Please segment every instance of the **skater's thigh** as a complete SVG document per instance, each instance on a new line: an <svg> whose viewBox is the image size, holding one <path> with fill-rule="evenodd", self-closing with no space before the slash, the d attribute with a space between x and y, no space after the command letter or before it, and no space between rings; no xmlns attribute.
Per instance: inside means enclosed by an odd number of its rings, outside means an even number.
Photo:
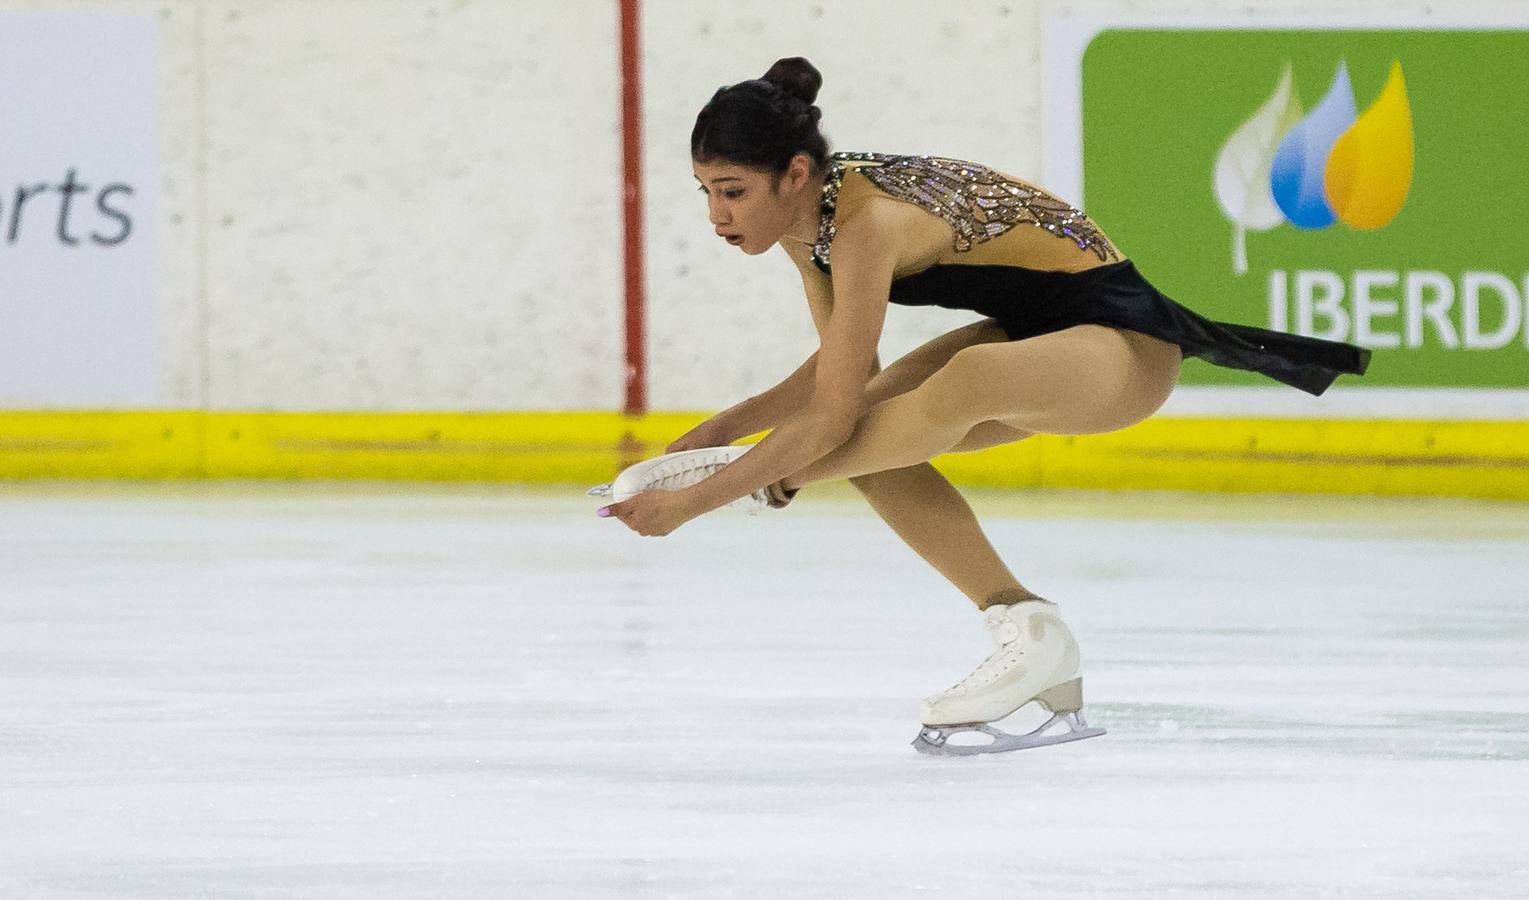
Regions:
<svg viewBox="0 0 1529 900"><path fill-rule="evenodd" d="M991 319L986 319L937 336L894 361L870 380L866 389L867 405L873 405L905 393L917 387L947 364L959 351L982 344L1001 342L1008 340L1006 333Z"/></svg>
<svg viewBox="0 0 1529 900"><path fill-rule="evenodd" d="M1181 358L1178 346L1139 333L1095 325L1086 325L1023 340L975 345L962 350L919 388L926 409L941 409L976 426L989 421L1025 433L1082 434L1110 431L1141 421L1162 406L1177 380Z"/></svg>

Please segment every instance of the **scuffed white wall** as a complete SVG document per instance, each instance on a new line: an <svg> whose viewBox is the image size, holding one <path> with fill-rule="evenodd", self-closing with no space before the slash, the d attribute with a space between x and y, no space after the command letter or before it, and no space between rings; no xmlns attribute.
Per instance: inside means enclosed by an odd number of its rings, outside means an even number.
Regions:
<svg viewBox="0 0 1529 900"><path fill-rule="evenodd" d="M615 409L622 399L622 328L618 12L613 0L104 0L0 0L0 11L80 9L154 16L161 30L163 205L161 273L166 406L224 409ZM786 0L776 3L645 0L643 20L651 400L657 409L714 409L773 384L812 351L815 342L796 274L780 253L748 258L714 238L690 173L687 142L694 114L718 85L757 76L778 56L806 55L825 73L823 126L837 149L938 153L976 159L1025 176L1040 177L1041 16L1055 14L1227 14L1320 24L1334 12L1411 25L1437 18L1525 21L1522 0L1479 0L1466 4L1353 0L1341 10L1310 0L1135 2L1127 0ZM884 360L969 317L956 312L892 309L882 349Z"/></svg>
<svg viewBox="0 0 1529 900"><path fill-rule="evenodd" d="M281 410L538 409L615 408L621 403L620 143L616 8L606 0L569 0L556 4L510 0L215 0L55 2L0 0L2 12L82 10L154 16L161 35L163 200L161 275L166 407Z"/></svg>
<svg viewBox="0 0 1529 900"><path fill-rule="evenodd" d="M207 4L206 42L208 203L209 401L214 407L316 407L353 409L609 407L618 401L620 371L611 358L620 340L618 95L615 11L603 0L560 3L263 0Z"/></svg>

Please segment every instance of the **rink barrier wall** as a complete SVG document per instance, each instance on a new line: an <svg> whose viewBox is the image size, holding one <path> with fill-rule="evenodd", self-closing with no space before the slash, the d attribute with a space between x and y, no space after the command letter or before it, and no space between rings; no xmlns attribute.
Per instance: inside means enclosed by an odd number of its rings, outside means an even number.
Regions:
<svg viewBox="0 0 1529 900"><path fill-rule="evenodd" d="M693 413L656 413L634 418L611 412L407 413L354 413L125 411L119 412L0 412L0 479L350 479L591 484L604 481L626 464L663 451L665 444L704 418ZM935 464L959 485L995 488L1155 489L1215 492L1423 495L1529 500L1529 422L1156 418L1119 432L1090 436L1042 436L982 452L941 456Z"/></svg>

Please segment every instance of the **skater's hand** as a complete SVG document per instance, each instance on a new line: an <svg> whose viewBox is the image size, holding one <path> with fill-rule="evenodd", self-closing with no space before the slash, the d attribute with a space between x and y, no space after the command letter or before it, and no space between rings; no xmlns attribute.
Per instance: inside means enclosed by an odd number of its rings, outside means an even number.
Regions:
<svg viewBox="0 0 1529 900"><path fill-rule="evenodd" d="M699 514L686 502L686 491L645 491L627 500L611 504L598 511L599 516L617 518L628 527L642 536L665 536Z"/></svg>

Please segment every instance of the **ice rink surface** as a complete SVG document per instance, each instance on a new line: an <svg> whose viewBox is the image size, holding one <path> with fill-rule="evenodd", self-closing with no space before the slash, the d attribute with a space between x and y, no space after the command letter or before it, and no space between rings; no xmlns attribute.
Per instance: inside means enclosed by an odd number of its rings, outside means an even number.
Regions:
<svg viewBox="0 0 1529 900"><path fill-rule="evenodd" d="M1088 716L1109 735L1081 743L975 759L928 759L913 753L918 699L963 677L990 649L979 616L849 494L830 491L756 518L719 512L661 540L636 538L577 494L488 488L181 486L108 488L6 485L0 502L0 897L975 897L1529 898L1529 507L1458 502L1028 493L974 495L992 537L1031 587L1059 602L1083 647Z"/></svg>

